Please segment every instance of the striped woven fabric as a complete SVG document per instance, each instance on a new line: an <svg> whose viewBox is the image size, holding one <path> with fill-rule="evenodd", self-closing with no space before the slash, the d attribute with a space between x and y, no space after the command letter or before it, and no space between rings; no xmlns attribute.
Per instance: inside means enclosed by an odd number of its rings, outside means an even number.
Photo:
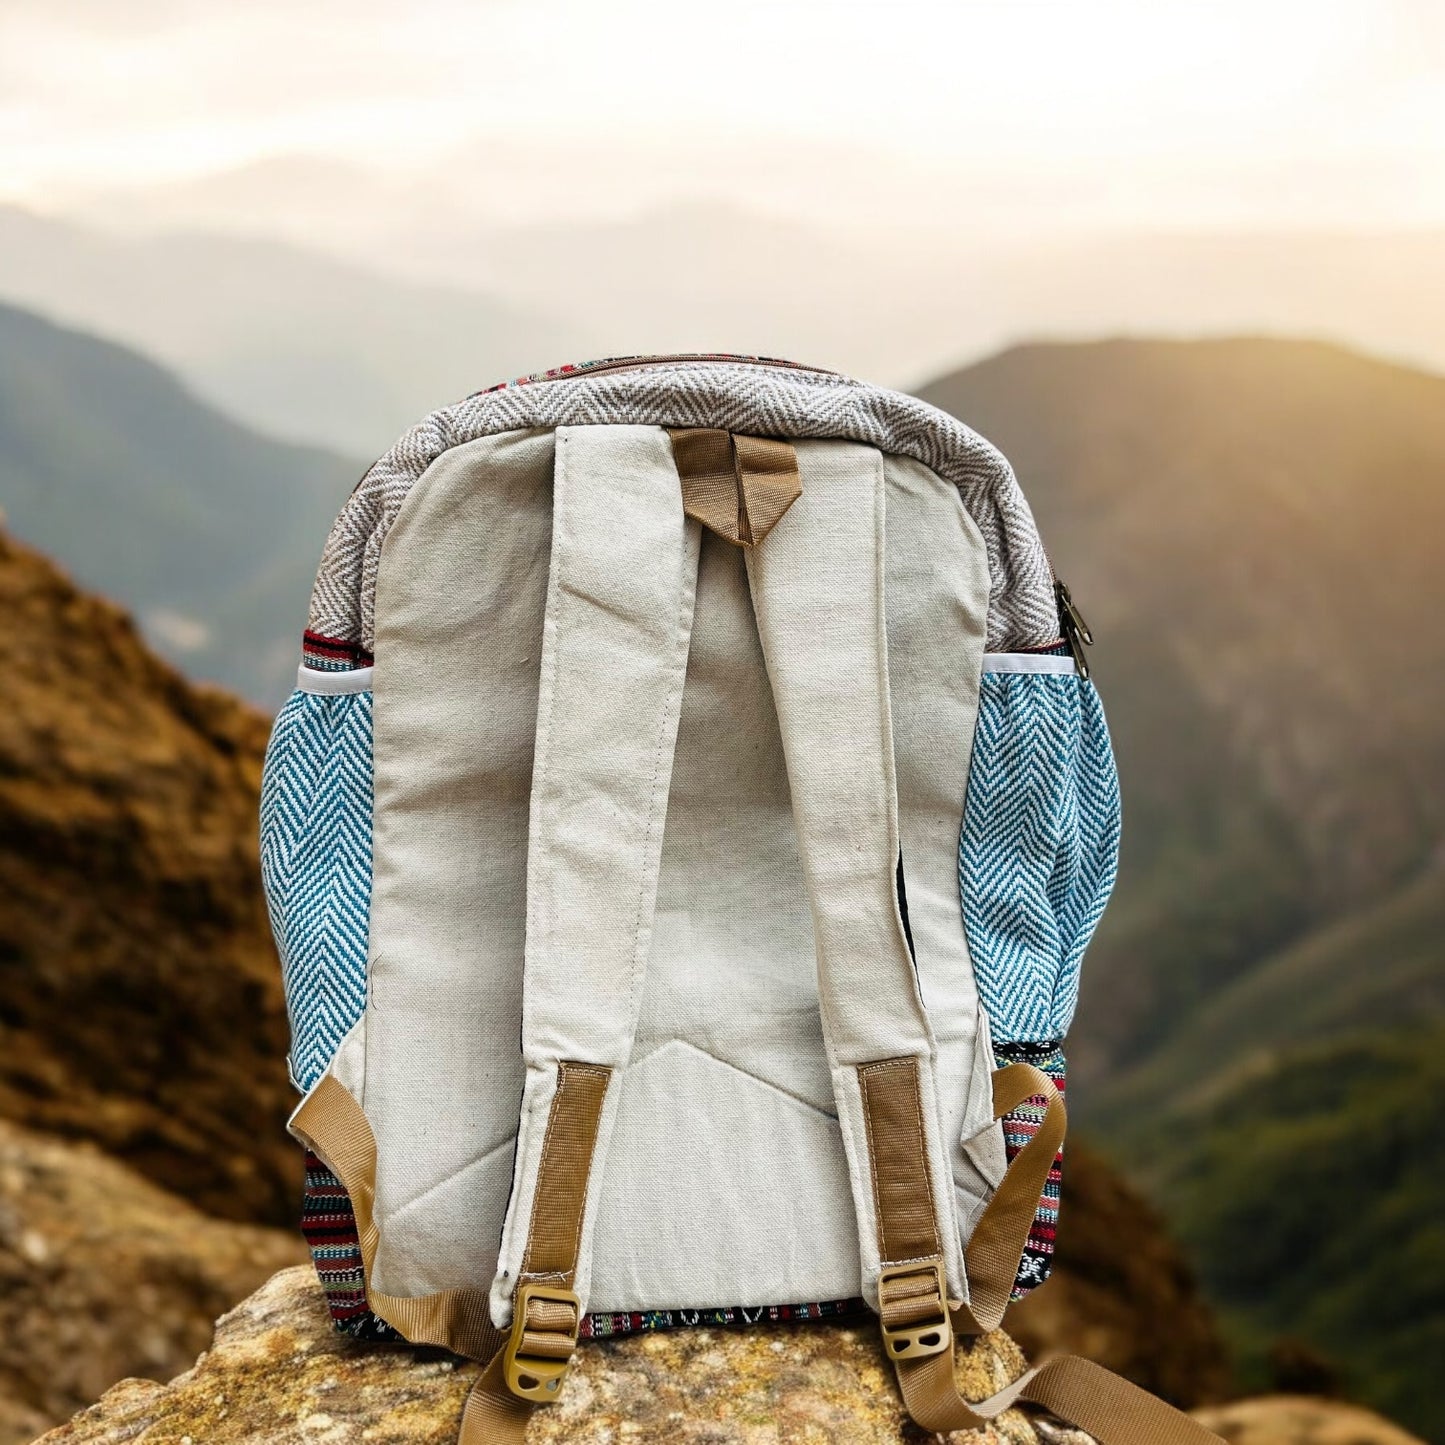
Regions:
<svg viewBox="0 0 1445 1445"><path fill-rule="evenodd" d="M1055 1252L1062 1185L1063 1152L1061 1148L1050 1170L1019 1266L1011 1299L1018 1302L1048 1279ZM1053 1079L1060 1093L1066 1090L1066 1059L1059 1045L1004 1044L996 1048L996 1060L999 1067L1021 1062L1032 1064ZM1043 1096L1033 1096L1002 1119L1006 1156L1010 1164L1038 1132L1048 1103Z"/></svg>
<svg viewBox="0 0 1445 1445"><path fill-rule="evenodd" d="M364 1271L352 1201L341 1182L319 1157L307 1150L301 1226L336 1329L362 1339L402 1341L402 1337L373 1314L367 1306Z"/></svg>

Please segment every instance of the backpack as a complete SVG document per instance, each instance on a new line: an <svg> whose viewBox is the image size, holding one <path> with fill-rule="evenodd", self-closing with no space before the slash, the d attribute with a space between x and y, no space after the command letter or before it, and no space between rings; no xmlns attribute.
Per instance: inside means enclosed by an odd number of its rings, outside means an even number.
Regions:
<svg viewBox="0 0 1445 1445"><path fill-rule="evenodd" d="M1109 1445L1189 1445L1218 1438L1135 1387L1079 1358L1048 1361L986 1402L966 1402L954 1382L953 1337L987 1330L1049 1273L1059 1201L1066 1035L1084 953L1116 875L1120 795L1107 730L1083 648L1093 640L1047 557L1010 466L991 444L931 405L834 374L759 357L680 356L607 360L517 379L432 414L365 473L330 533L315 585L297 688L274 723L262 789L262 869L291 1018L291 1077L304 1096L288 1127L308 1152L303 1224L336 1326L361 1338L431 1344L486 1364L462 1416L467 1445L521 1442L531 1409L559 1397L577 1341L653 1329L876 1314L909 1415L933 1432L981 1426L1017 1401L1040 1404Z"/></svg>

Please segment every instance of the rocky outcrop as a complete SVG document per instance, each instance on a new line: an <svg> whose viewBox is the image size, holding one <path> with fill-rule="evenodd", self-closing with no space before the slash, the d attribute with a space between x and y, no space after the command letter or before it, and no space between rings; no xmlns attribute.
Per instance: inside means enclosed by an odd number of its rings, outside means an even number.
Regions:
<svg viewBox="0 0 1445 1445"><path fill-rule="evenodd" d="M1199 1412L1199 1419L1231 1445L1426 1445L1422 1441L1369 1411L1333 1400L1286 1396L1242 1401Z"/></svg>
<svg viewBox="0 0 1445 1445"><path fill-rule="evenodd" d="M0 1445L19 1445L91 1401L120 1377L143 1373L165 1379L188 1367L209 1341L215 1316L282 1267L305 1256L299 1239L283 1231L215 1222L86 1144L62 1143L0 1121L0 1376Z"/></svg>
<svg viewBox="0 0 1445 1445"><path fill-rule="evenodd" d="M329 1329L322 1298L309 1269L282 1271L217 1324L213 1347L169 1387L130 1379L45 1439L43 1445L177 1445L252 1445L343 1445L364 1439L374 1445L454 1445L463 1402L478 1369L433 1352L355 1344ZM688 1330L583 1346L561 1402L537 1413L527 1435L532 1445L664 1445L889 1445L926 1438L905 1422L889 1368L870 1327L784 1327L738 1331ZM1022 1371L1022 1357L1006 1335L989 1335L960 1361L961 1384L975 1396L991 1393ZM1088 1445L1075 1431L1038 1432L1022 1415L1010 1411L993 1429L953 1436L961 1445Z"/></svg>
<svg viewBox="0 0 1445 1445"><path fill-rule="evenodd" d="M0 1116L56 1134L93 1141L164 1186L221 1217L278 1222L294 1218L300 1158L281 1127L292 1099L282 1063L287 1040L284 1007L260 889L255 816L267 719L221 692L189 684L146 649L123 611L78 589L49 562L0 533L0 1010Z"/></svg>

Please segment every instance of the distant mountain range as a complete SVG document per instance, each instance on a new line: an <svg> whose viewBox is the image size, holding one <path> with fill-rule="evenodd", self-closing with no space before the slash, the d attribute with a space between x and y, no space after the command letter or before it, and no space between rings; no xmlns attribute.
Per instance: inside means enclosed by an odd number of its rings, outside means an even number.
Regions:
<svg viewBox="0 0 1445 1445"><path fill-rule="evenodd" d="M722 350L789 356L905 388L1027 337L1256 334L1317 336L1445 371L1445 335L1419 297L1445 292L1445 230L1388 233L1118 234L990 239L922 217L902 227L883 215L872 229L833 230L720 204L680 204L625 218L521 227L504 223L493 198L449 196L439 223L422 188L382 189L367 175L304 164L208 181L174 211L175 196L152 212L132 198L101 227L0 206L0 298L136 348L176 370L201 395L263 432L366 457L380 453L410 424L438 406L504 378L592 356L651 351ZM289 242L236 232L236 215L290 235Z"/></svg>
<svg viewBox="0 0 1445 1445"><path fill-rule="evenodd" d="M499 380L573 359L597 345L580 327L553 322L541 309L505 304L478 287L431 286L390 279L324 255L264 239L184 234L131 239L0 206L0 298L138 349L180 373L198 394L265 433L368 457L380 454L407 427L434 408Z"/></svg>
<svg viewBox="0 0 1445 1445"><path fill-rule="evenodd" d="M201 402L168 373L131 351L52 325L31 314L0 305L0 504L15 534L59 558L85 586L102 591L135 611L152 645L198 678L221 682L259 702L276 706L292 684L311 581L326 533L364 465L317 449L291 446L262 438Z"/></svg>

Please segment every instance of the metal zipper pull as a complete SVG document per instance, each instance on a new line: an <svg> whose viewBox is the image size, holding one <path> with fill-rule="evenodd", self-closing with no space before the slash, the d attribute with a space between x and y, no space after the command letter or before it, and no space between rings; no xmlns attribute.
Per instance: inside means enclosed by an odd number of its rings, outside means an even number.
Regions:
<svg viewBox="0 0 1445 1445"><path fill-rule="evenodd" d="M1073 600L1068 587L1060 578L1055 580L1055 590L1062 634L1069 647L1080 677L1088 680L1090 671L1084 647L1093 645L1094 637L1086 621Z"/></svg>

